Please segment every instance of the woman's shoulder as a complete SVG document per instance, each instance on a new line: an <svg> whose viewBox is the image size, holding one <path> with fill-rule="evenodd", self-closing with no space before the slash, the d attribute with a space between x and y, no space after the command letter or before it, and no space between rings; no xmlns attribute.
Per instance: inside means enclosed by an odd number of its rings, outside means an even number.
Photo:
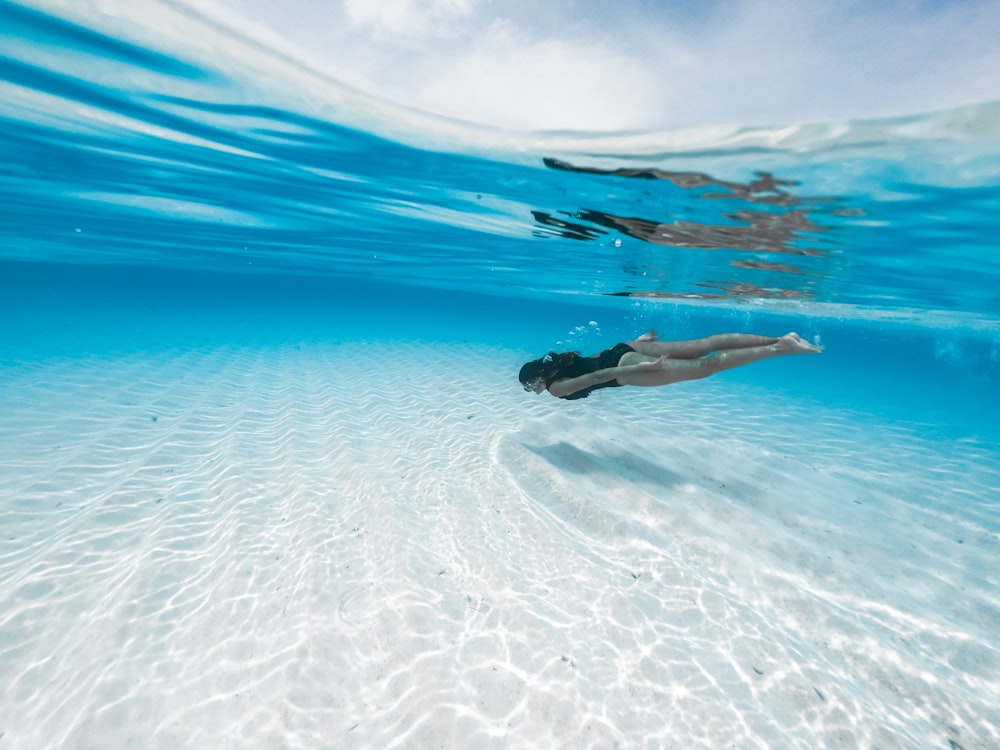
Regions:
<svg viewBox="0 0 1000 750"><path fill-rule="evenodd" d="M596 362L596 358L582 356L577 353L573 353L574 356L561 363L559 368L552 376L549 383L562 379L576 377L593 371L597 369Z"/></svg>

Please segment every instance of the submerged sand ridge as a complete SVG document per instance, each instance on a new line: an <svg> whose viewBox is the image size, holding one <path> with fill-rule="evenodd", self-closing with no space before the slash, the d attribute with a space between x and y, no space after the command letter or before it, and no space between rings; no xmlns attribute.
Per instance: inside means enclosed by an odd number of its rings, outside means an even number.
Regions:
<svg viewBox="0 0 1000 750"><path fill-rule="evenodd" d="M1000 463L988 445L935 443L915 434L745 387L737 376L649 391L622 389L572 404L522 393L514 377L523 352L487 348L442 371L430 345L380 342L392 355L375 380L354 346L316 343L267 347L224 347L58 360L9 368L2 373L0 439L0 731L12 747L227 746L252 747L576 747L705 745L715 747L992 747L1000 742L997 560Z"/></svg>

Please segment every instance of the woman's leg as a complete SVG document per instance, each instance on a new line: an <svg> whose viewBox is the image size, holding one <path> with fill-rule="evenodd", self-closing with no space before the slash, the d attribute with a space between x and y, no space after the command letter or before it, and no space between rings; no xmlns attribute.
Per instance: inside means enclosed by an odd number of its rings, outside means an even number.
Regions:
<svg viewBox="0 0 1000 750"><path fill-rule="evenodd" d="M655 361L629 367L628 372L618 377L619 383L637 386L658 386L707 377L713 374L777 356L811 353L822 353L822 348L810 344L793 332L778 339L771 339L772 344L725 350L700 359L671 358L664 355Z"/></svg>
<svg viewBox="0 0 1000 750"><path fill-rule="evenodd" d="M718 334L696 340L665 342L657 340L656 331L651 331L628 343L636 352L649 356L659 357L664 356L670 359L695 359L716 352L771 345L777 342L779 338L737 333Z"/></svg>

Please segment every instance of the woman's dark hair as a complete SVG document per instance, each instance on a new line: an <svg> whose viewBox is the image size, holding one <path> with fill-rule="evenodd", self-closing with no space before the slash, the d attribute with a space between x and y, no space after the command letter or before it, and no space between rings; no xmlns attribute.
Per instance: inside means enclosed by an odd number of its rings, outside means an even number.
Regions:
<svg viewBox="0 0 1000 750"><path fill-rule="evenodd" d="M579 352L569 352L559 353L551 351L542 358L525 363L521 368L519 374L519 381L527 388L528 384L538 379L543 379L547 387L557 372L571 364L580 356Z"/></svg>

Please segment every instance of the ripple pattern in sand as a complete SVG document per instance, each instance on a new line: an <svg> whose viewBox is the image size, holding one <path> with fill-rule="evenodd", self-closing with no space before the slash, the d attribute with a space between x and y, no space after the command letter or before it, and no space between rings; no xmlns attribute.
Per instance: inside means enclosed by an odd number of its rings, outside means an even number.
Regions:
<svg viewBox="0 0 1000 750"><path fill-rule="evenodd" d="M486 349L443 371L437 348L402 342L378 342L390 363L377 370L356 344L212 348L24 365L2 373L0 439L0 695L0 737L14 747L499 747L842 746L986 748L1000 742L997 581L999 468L989 445L934 446L902 431L861 429L851 415L811 411L722 383L666 392L623 392L575 404L526 397L511 379L520 353Z"/></svg>

